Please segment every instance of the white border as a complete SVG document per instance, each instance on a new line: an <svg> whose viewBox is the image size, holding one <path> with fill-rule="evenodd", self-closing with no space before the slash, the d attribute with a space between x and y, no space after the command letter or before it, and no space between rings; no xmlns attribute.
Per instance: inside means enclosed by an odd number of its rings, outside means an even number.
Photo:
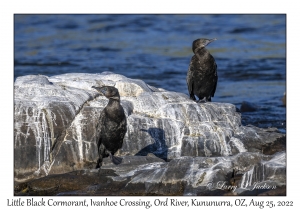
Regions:
<svg viewBox="0 0 300 210"><path fill-rule="evenodd" d="M0 4L1 14L0 22L1 30L0 36L1 46L1 94L2 98L1 103L1 147L1 175L2 182L1 187L1 199L0 206L7 206L7 199L18 198L13 196L13 86L13 14L18 13L148 13L155 14L160 13L164 14L171 13L193 13L197 14L212 13L228 14L235 13L239 14L250 13L276 13L287 14L287 120L287 158L288 162L287 167L287 196L265 197L196 197L205 200L229 200L232 202L237 199L242 199L262 201L273 200L274 202L282 200L289 201L294 201L294 207L299 206L300 201L298 196L300 187L298 179L300 171L298 168L298 147L300 139L296 132L299 126L296 120L299 118L299 92L297 86L299 83L299 39L299 8L295 1L273 1L269 0L235 1L214 0L208 1L195 0L191 1L160 1L156 0L148 1L118 0L105 0L70 1L54 0L48 1L26 0L2 0ZM140 198L153 201L158 198L162 200L167 197L123 197L127 200L137 200ZM77 197L55 197L56 200L77 200ZM189 200L193 197L170 197L182 200ZM122 197L111 197L109 199L120 200ZM246 209L258 209L258 207L249 207ZM104 199L104 197L96 197L93 199ZM79 197L82 198L90 199L94 197ZM41 197L35 197L36 200L41 199ZM62 207L70 209L75 207ZM28 197L22 197L22 199L28 199ZM97 207L98 210L105 207ZM183 207L171 207L179 209ZM143 209L141 208L133 207L135 209ZM233 209L237 209L240 207L234 207Z"/></svg>

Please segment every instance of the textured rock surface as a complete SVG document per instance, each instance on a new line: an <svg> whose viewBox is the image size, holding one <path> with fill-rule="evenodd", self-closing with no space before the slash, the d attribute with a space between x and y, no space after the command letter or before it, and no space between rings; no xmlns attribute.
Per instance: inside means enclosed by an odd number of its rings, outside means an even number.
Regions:
<svg viewBox="0 0 300 210"><path fill-rule="evenodd" d="M284 151L271 156L255 153L251 153L245 152L233 156L221 157L184 157L173 159L168 163L154 156L125 156L122 164L118 166L113 165L106 157L103 166L100 170L87 170L77 171L59 175L51 175L29 182L22 186L18 186L16 195L219 195L256 194L281 189L285 192L285 179L286 169L285 164L286 160ZM259 186L264 186L264 189L259 189Z"/></svg>
<svg viewBox="0 0 300 210"><path fill-rule="evenodd" d="M240 113L236 112L235 105L223 103L212 103L198 104L190 100L186 94L168 91L150 86L140 80L132 80L121 75L106 72L99 74L67 74L50 77L39 75L30 75L17 78L15 82L15 94L14 107L15 111L14 126L14 159L15 181L20 182L53 174L61 174L81 170L86 170L94 168L97 160L96 135L96 126L102 109L106 106L107 100L104 96L100 96L91 86L111 85L118 88L121 96L121 102L127 116L128 127L122 148L116 154L139 162L131 166L138 171L147 171L149 167L157 171L151 173L155 176L161 176L160 180L153 183L170 183L161 180L172 180L171 172L161 172L171 170L172 164L177 167L182 167L174 178L185 183L185 189L198 189L192 176L183 175L185 170L192 170L196 166L191 166L192 162L199 161L204 158L208 159L214 157L228 160L228 164L233 161L232 157L248 157L248 154L261 156L259 161L250 165L248 171L265 169L258 164L263 164L265 155L272 155L276 152L285 150L285 136L271 129L262 129L251 126L242 126ZM223 179L228 176L235 166L223 166L222 172L216 172L212 177ZM150 162L143 163L144 167L139 167L141 156L152 155L159 161L154 163ZM144 183L136 180L142 179L144 175L139 176L127 176L131 183ZM117 168L108 169L118 174L118 170L130 167L124 163ZM192 173L199 175L202 170L202 165ZM145 188L141 194L151 194ZM102 170L109 170L104 167L114 167L104 165ZM119 173L118 178L125 177ZM92 170L88 173L99 173ZM285 167L285 163L281 163L281 167ZM181 194L190 194L185 192Z"/></svg>

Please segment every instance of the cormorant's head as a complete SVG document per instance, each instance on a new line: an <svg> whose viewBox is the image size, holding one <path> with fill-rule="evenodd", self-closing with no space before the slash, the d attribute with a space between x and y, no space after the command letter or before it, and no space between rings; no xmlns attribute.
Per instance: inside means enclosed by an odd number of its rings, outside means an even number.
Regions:
<svg viewBox="0 0 300 210"><path fill-rule="evenodd" d="M199 38L201 39L194 40L193 43L192 48L194 53L196 53L199 49L203 48L209 44L210 43L218 39L215 38L213 39Z"/></svg>
<svg viewBox="0 0 300 210"><path fill-rule="evenodd" d="M106 97L109 99L120 100L120 96L117 88L116 88L112 86L107 86L97 87L93 86L91 87L97 90L97 91L101 93Z"/></svg>

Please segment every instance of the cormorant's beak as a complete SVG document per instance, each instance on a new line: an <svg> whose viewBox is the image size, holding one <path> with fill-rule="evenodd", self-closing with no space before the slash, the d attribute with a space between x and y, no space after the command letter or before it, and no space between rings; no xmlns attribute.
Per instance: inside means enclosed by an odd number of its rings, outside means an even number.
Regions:
<svg viewBox="0 0 300 210"><path fill-rule="evenodd" d="M105 95L105 91L102 87L98 87L92 86L92 88L96 89L100 94Z"/></svg>
<svg viewBox="0 0 300 210"><path fill-rule="evenodd" d="M212 39L208 39L205 44L205 46L206 46L212 42L218 39L214 38Z"/></svg>

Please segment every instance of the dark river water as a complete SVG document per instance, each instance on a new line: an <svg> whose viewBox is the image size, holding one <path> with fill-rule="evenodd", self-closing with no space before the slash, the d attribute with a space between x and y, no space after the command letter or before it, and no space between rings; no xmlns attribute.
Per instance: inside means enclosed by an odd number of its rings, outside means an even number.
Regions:
<svg viewBox="0 0 300 210"><path fill-rule="evenodd" d="M191 48L193 40L200 38L218 38L207 47L217 62L219 79L215 96L211 101L234 103L239 109L243 101L253 103L258 109L253 112L242 112L242 121L244 125L251 124L263 128L276 127L282 132L286 133L286 109L281 100L286 89L286 15L161 15L101 15L14 15L14 78L25 75L34 74L40 74L49 76L66 73L97 73L108 71L124 75L131 78L141 79L153 86L188 94L186 82L186 75L190 60L193 54Z"/></svg>

